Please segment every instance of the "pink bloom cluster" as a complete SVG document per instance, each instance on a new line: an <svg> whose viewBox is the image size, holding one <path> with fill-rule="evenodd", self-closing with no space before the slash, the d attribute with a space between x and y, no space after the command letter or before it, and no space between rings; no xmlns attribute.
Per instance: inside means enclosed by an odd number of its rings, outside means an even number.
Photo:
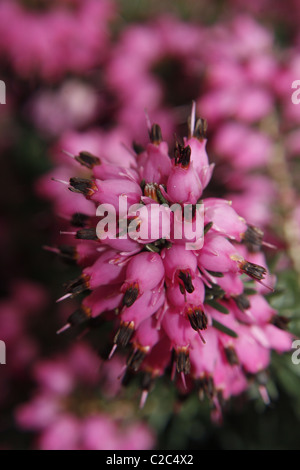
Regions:
<svg viewBox="0 0 300 470"><path fill-rule="evenodd" d="M262 174L257 181L255 171L263 170L270 161L273 149L273 138L261 129L262 121L272 114L277 102L276 84L282 74L279 56L273 46L274 40L273 33L246 14L240 14L230 20L220 21L211 26L187 24L171 17L163 17L146 25L128 28L114 47L105 72L111 93L117 96L119 106L115 116L119 124L137 135L142 135L143 109L146 108L156 122L160 122L167 140L183 121L186 107L182 105L198 95L197 106L210 122L210 149L218 163L223 163L215 176L217 184L225 186L234 208L251 223L267 227L269 223L270 206L275 197L275 189L269 178ZM285 83L285 91L290 94L290 83ZM174 108L178 101L179 107Z"/></svg>
<svg viewBox="0 0 300 470"><path fill-rule="evenodd" d="M122 362L116 358L112 360L109 368L99 362L99 358L86 344L82 343L71 348L66 354L44 361L39 361L34 368L34 377L37 383L37 388L34 395L30 401L18 407L15 414L18 425L23 429L33 431L38 434L36 447L41 450L136 450L151 449L154 444L153 434L144 423L131 420L129 411L118 407L117 397L114 405L108 405L106 399L116 397L120 382L116 379L122 370ZM97 388L101 380L101 397Z"/></svg>
<svg viewBox="0 0 300 470"><path fill-rule="evenodd" d="M134 372L141 370L144 374L142 405L155 379L164 374L168 366L172 363L172 377L178 374L180 387L191 391L195 386L207 394L214 406L215 414L220 417L221 401L248 389L248 377L257 374L268 366L272 348L281 353L291 348L291 335L281 329L284 324L262 295L274 285L274 278L268 274L265 258L260 249L265 244L262 231L239 216L227 200L203 197L203 192L209 182L213 169L206 152L206 123L202 118L196 121L194 105L188 127L190 135L175 146L174 156L170 156L167 142L162 140L161 129L156 123L149 128L150 141L145 148L135 145L135 157L129 152L127 159L123 159L123 153L97 157L86 151L73 154L74 161L90 172L89 177L71 177L61 189L94 205L94 216L89 213L78 214L76 198L74 198L73 214L69 213L69 221L80 229L66 234L77 242L68 247L54 247L55 251L64 257L67 253L83 267L82 276L66 284L66 293L61 300L88 291L92 292L84 298L80 308L71 315L66 326L61 330L81 324L88 326L91 320L100 316L116 319L116 329L110 359L117 348L131 347L127 359L127 369ZM168 207L175 202L180 206L189 202L192 208L190 216L193 221L198 214L197 207L202 206L204 232L192 250L186 250L185 238L177 240L171 233L156 239L108 238L101 240L97 237L96 228L98 220L95 216L98 204L111 204L118 211L118 200L125 194L130 204L142 202L147 210L151 210L151 206L164 203L164 210L168 213ZM150 224L160 225L159 221L151 219ZM176 213L171 213L171 221L176 217Z"/></svg>
<svg viewBox="0 0 300 470"><path fill-rule="evenodd" d="M37 75L48 81L56 80L67 72L76 72L83 73L103 60L106 54L109 36L108 22L114 15L114 2L105 0L65 0L46 2L40 0L40 9L30 8L30 0L26 3L16 0L2 0L0 4L0 33L1 39L0 56L7 59L17 73L22 77L27 78L33 75Z"/></svg>

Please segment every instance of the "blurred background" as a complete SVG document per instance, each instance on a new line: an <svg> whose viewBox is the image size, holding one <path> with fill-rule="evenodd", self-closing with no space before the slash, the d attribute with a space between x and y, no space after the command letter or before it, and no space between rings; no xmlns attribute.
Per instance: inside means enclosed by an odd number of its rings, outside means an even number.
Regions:
<svg viewBox="0 0 300 470"><path fill-rule="evenodd" d="M123 357L116 357L108 364L105 360L108 333L103 325L80 340L72 331L57 337L56 332L78 305L76 299L60 305L54 301L62 295L64 283L80 274L80 269L73 264L70 256L55 256L48 248L63 243L60 238L68 217L69 201L61 186L51 181L52 177L65 179L75 165L61 150L76 154L83 149L102 156L116 153L120 145L144 144L148 140L145 109L153 122L160 123L165 141L172 143L174 135L186 135L192 100L197 103L197 114L208 121L208 156L216 165L207 196L230 198L236 211L265 232L266 241L278 247L269 253L269 266L277 278L277 289L268 299L297 337L300 332L300 208L300 106L292 102L292 83L300 78L300 37L298 23L300 5L297 0L212 1L174 0L0 0L0 78L6 85L6 104L0 104L1 200L0 225L1 268L0 273L0 339L6 342L8 364L0 366L0 449L154 449L299 449L298 429L300 416L300 365L293 365L290 354L273 356L266 380L271 402L267 407L255 389L230 401L221 426L212 423L206 401L201 402L196 394L180 396L168 379L159 379L143 410L139 409L139 383L134 380L125 388L118 379L124 364Z"/></svg>

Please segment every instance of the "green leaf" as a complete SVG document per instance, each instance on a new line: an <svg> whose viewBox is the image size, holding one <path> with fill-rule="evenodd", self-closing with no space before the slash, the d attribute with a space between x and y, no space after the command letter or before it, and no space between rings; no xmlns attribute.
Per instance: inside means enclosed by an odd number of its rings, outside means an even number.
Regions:
<svg viewBox="0 0 300 470"><path fill-rule="evenodd" d="M236 338L238 337L237 333L236 333L232 330L219 322L217 320L213 319L212 324L215 328L231 337Z"/></svg>
<svg viewBox="0 0 300 470"><path fill-rule="evenodd" d="M226 307L219 303L213 300L209 300L205 302L207 304L213 308L221 313L225 314L229 314L230 313L228 309Z"/></svg>

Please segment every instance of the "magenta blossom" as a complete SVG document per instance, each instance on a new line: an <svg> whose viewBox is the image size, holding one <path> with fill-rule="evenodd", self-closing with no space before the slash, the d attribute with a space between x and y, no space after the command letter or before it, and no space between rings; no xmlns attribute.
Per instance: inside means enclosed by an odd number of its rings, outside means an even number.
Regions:
<svg viewBox="0 0 300 470"><path fill-rule="evenodd" d="M84 2L77 0L64 0L48 2L48 8L41 10L26 7L20 0L2 0L0 6L0 33L1 37L0 56L5 57L20 76L27 78L34 74L48 81L53 81L58 79L67 72L84 72L88 69L102 62L105 56L109 38L109 32L108 23L114 15L114 2L105 0L88 0Z"/></svg>
<svg viewBox="0 0 300 470"><path fill-rule="evenodd" d="M119 411L117 397L120 387L120 382L117 378L121 373L123 366L122 361L118 357L113 358L108 369L85 343L73 347L67 354L45 361L41 361L36 364L34 371L34 377L37 383L36 391L31 400L17 408L15 415L16 420L21 429L35 432L37 436L35 447L41 450L136 450L151 449L154 444L154 437L150 429L142 422L137 421L128 416L128 412L123 415L121 405ZM114 396L115 404L109 407L113 414L109 413L107 401ZM100 379L102 394L100 398L98 389Z"/></svg>
<svg viewBox="0 0 300 470"><path fill-rule="evenodd" d="M130 347L126 368L134 372L142 370L146 378L143 383L142 406L154 379L164 374L168 364L172 364L172 377L179 376L184 389L190 390L194 387L207 394L214 408L214 417L220 416L221 396L226 399L247 389L249 376L257 374L269 365L271 349L281 352L291 349L291 335L279 329L276 314L261 295L274 287L274 279L269 274L261 248L265 244L262 231L239 217L228 201L216 198L203 198L203 192L209 181L212 170L205 150L206 136L206 122L201 119L196 121L194 105L189 126L189 136L182 143L176 142L174 157L166 155L167 146L162 140L160 127L155 124L149 129L151 144L144 149L135 148L139 153L126 170L121 167L122 153L118 162L114 153L114 164L107 165L107 160L84 153L75 156L75 160L91 170L89 178L71 177L64 187L96 205L100 202L111 203L113 208L117 206L118 199L125 196L136 203L141 201L146 208L160 204L171 209L174 202L180 207L189 202L191 210L188 215L181 213L181 218L196 219L198 206L202 207L203 226L200 236L201 243L188 245L172 235L145 241L137 237L124 247L128 240L122 238L121 228L114 240L97 238L95 219L87 216L85 226L73 233L76 248L79 242L91 243L95 251L95 261L83 269L82 275L66 286L67 293L60 300L88 291L93 291L83 300L81 309L72 314L63 330L81 324L89 328L91 319L114 311L117 324L110 359L117 348ZM251 294L245 283L253 282ZM155 218L149 224L161 224ZM135 216L129 214L128 225Z"/></svg>

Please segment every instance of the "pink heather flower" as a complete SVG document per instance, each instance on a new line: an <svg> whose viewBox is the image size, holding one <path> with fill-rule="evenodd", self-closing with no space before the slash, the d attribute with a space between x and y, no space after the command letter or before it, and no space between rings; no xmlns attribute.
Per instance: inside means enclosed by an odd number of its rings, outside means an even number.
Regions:
<svg viewBox="0 0 300 470"><path fill-rule="evenodd" d="M68 72L75 72L84 73L92 67L102 62L106 55L109 36L108 23L114 15L114 3L106 0L87 0L83 2L76 0L63 0L59 2L53 2L45 11L41 11L28 8L17 0L3 0L0 5L0 32L1 38L0 55L7 59L20 76L27 78L35 74L48 81L56 80Z"/></svg>
<svg viewBox="0 0 300 470"><path fill-rule="evenodd" d="M230 122L220 127L214 141L214 146L217 152L225 159L229 161L233 165L239 168L249 169L261 166L267 163L271 155L271 142L269 138L258 131L253 130L238 122L230 123Z"/></svg>
<svg viewBox="0 0 300 470"><path fill-rule="evenodd" d="M85 266L81 276L66 286L67 293L61 300L87 290L92 291L82 302L82 307L70 316L64 329L81 324L89 328L91 318L114 311L117 325L109 359L118 347L130 347L126 369L144 372L143 391L141 401L142 406L156 377L162 376L173 359L172 377L179 373L180 381L179 386L189 391L198 384L201 392L208 395L214 407L214 415L220 416L221 411L219 399L222 394L226 399L247 389L249 377L244 373L256 374L269 366L271 349L282 352L291 348L291 335L276 326L276 314L261 294L273 288L274 280L269 274L261 248L265 244L262 231L239 216L228 201L218 198L202 198L202 191L208 182L212 171L206 151L205 120L195 120L195 107L193 106L189 127L189 137L184 139L183 144L176 143L174 156L169 156L158 125L154 124L149 132L151 142L124 168L121 164L122 152L114 155L114 162L84 153L75 154L74 162L89 168L90 176L83 179L71 177L68 182L69 190L96 205L100 202L110 203L117 208L118 196L126 197L135 203L143 201L142 212L163 203L165 208L171 208L172 203L177 203L179 208L186 202L190 202L193 209L198 202L203 209L202 218L201 244L189 246L170 234L164 238L127 240L120 237L98 239L96 233L97 218L88 217L85 228L74 232L73 247L83 241L94 249L94 262ZM256 293L248 296L244 281L254 281ZM125 226L135 218L142 227L144 217L129 213ZM150 218L147 225L160 228L161 219ZM63 184L63 189L68 193L68 188ZM190 217L196 216L192 209ZM177 211L173 217L180 217Z"/></svg>
<svg viewBox="0 0 300 470"><path fill-rule="evenodd" d="M144 423L128 418L128 412L126 419L118 409L117 397L120 387L120 381L116 379L121 374L123 367L122 361L118 357L112 358L109 369L86 344L81 344L73 347L64 355L45 361L40 361L35 365L34 376L37 384L35 393L29 402L21 405L16 409L15 418L21 429L33 431L37 434L35 448L42 450L136 450L151 449L154 444L154 437L151 431ZM114 417L105 409L104 401L113 397L115 401ZM99 380L103 385L103 394L100 399L99 390ZM85 396L82 390L88 391Z"/></svg>

